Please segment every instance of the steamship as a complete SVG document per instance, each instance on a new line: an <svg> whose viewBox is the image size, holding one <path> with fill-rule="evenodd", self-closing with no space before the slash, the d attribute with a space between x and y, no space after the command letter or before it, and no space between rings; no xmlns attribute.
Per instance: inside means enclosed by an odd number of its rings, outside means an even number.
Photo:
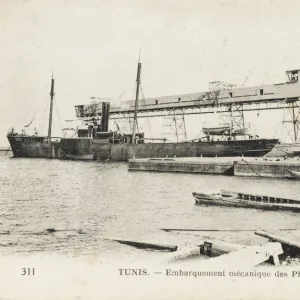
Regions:
<svg viewBox="0 0 300 300"><path fill-rule="evenodd" d="M119 161L126 161L132 158L188 157L227 157L242 156L257 157L262 156L271 151L278 142L278 139L262 139L249 135L242 129L236 129L230 126L215 128L203 128L204 137L199 139L187 142L170 143L165 141L156 142L158 140L145 138L144 133L137 133L137 118L139 95L139 91L141 68L141 64L139 61L138 65L136 95L132 134L122 134L118 131L109 131L110 102L102 102L101 113L98 115L102 117L85 120L86 128L77 130L77 136L72 138L63 137L58 139L51 136L54 89L54 81L53 76L51 82L49 122L48 136L30 135L26 135L26 132L18 133L12 130L8 133L7 137L11 146L14 157L51 158L80 160ZM151 144L146 142L148 140L152 140Z"/></svg>
<svg viewBox="0 0 300 300"><path fill-rule="evenodd" d="M27 135L24 128L21 133L16 132L13 127L10 129L7 135L8 140L13 153L13 157L20 157L43 158L51 158L59 156L57 152L59 148L59 138L52 137L52 118L53 108L54 86L54 80L53 75L51 80L50 103L49 117L48 136L41 136L37 134L31 135Z"/></svg>

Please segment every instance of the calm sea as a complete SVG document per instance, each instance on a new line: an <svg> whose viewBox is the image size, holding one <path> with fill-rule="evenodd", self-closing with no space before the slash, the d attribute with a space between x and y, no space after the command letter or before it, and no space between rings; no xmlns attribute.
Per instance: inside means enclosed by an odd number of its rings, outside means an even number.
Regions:
<svg viewBox="0 0 300 300"><path fill-rule="evenodd" d="M81 162L38 159L29 159L0 157L0 182L1 190L0 215L1 251L2 255L37 253L35 252L70 255L101 255L110 257L122 255L149 255L149 253L109 240L116 238L145 241L150 241L167 244L182 244L192 240L200 240L204 238L214 238L236 243L253 244L264 240L251 232L224 232L223 229L263 229L300 228L300 219L298 214L287 212L272 212L238 208L195 206L192 191L216 191L220 189L275 195L294 198L299 198L299 183L291 180L240 178L190 174L153 173L143 172L128 172L126 163ZM219 232L166 233L159 228L188 228L219 229ZM55 229L57 232L49 233L46 229Z"/></svg>

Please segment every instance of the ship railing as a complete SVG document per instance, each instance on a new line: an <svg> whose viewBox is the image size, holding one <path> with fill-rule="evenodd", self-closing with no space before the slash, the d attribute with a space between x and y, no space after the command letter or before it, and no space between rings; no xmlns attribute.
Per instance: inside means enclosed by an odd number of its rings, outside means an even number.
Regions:
<svg viewBox="0 0 300 300"><path fill-rule="evenodd" d="M139 141L144 140L159 141L163 141L164 143L168 140L165 138L140 138L138 139Z"/></svg>
<svg viewBox="0 0 300 300"><path fill-rule="evenodd" d="M14 135L19 134L15 131L14 127L10 127L7 132L7 135Z"/></svg>

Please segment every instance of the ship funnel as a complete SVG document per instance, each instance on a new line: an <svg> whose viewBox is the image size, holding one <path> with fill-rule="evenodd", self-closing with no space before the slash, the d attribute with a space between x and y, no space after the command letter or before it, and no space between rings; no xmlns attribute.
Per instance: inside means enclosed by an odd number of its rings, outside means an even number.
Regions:
<svg viewBox="0 0 300 300"><path fill-rule="evenodd" d="M106 102L102 102L101 120L101 132L108 132L109 121L110 107L110 103Z"/></svg>

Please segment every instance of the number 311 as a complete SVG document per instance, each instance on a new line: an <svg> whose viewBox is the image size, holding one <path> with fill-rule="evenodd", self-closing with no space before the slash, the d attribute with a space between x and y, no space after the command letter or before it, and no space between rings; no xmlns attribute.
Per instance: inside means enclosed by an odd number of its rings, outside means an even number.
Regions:
<svg viewBox="0 0 300 300"><path fill-rule="evenodd" d="M22 275L21 273L22 276L27 275L35 275L35 269L33 268L22 268Z"/></svg>

